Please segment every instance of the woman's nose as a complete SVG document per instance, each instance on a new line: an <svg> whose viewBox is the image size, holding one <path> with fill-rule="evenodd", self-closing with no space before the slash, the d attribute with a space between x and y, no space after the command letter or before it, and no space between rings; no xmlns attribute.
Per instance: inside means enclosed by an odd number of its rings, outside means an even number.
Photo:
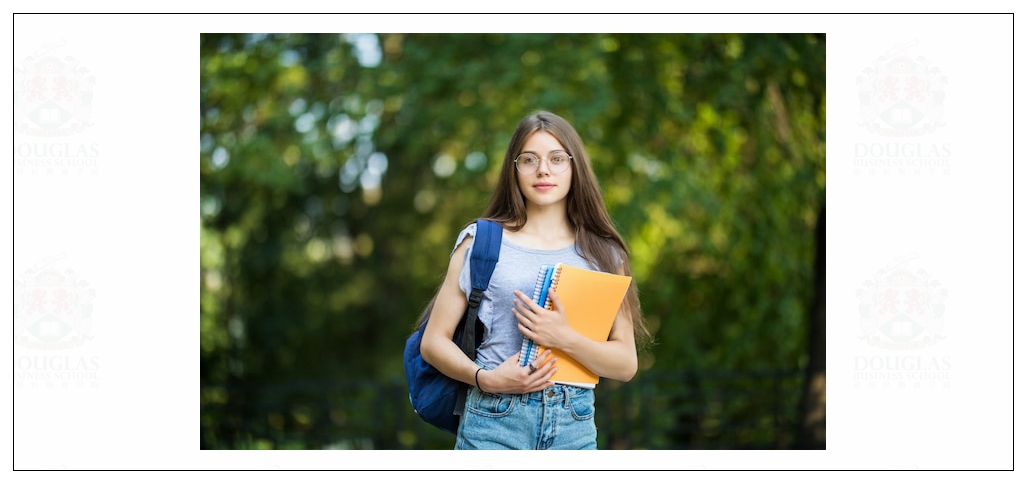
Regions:
<svg viewBox="0 0 1026 483"><path fill-rule="evenodd" d="M537 169L537 174L541 175L544 171L545 174L550 174L549 163L547 158L541 158L539 161L539 165Z"/></svg>

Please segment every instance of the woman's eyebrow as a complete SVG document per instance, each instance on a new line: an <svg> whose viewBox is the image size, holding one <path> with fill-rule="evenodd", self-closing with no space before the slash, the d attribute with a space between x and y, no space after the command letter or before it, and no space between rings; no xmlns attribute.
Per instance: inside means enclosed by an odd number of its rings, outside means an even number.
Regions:
<svg viewBox="0 0 1026 483"><path fill-rule="evenodd" d="M526 150L521 152L520 154L533 154L537 155L538 154L536 151ZM557 152L567 152L563 149L557 149L549 151L549 155L550 154Z"/></svg>

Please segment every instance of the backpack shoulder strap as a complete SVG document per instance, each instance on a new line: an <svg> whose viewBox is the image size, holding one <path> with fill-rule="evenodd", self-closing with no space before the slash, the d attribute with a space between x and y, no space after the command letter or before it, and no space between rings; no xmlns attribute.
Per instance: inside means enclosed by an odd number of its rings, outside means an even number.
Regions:
<svg viewBox="0 0 1026 483"><path fill-rule="evenodd" d="M489 220L480 219L476 220L477 228L474 244L474 248L471 255L471 289L484 291L487 287L498 259L502 236L502 227L497 223Z"/></svg>
<svg viewBox="0 0 1026 483"><path fill-rule="evenodd" d="M502 228L498 223L488 220L476 219L477 229L470 261L471 279L471 292L469 296L469 305L466 318L464 322L463 340L461 342L461 349L469 358L474 359L476 355L476 320L483 294L487 288L499 256L502 236Z"/></svg>
<svg viewBox="0 0 1026 483"><path fill-rule="evenodd" d="M471 292L466 316L462 322L463 332L460 347L464 354L472 360L476 360L477 342L477 320L483 293L487 288L497 262L501 245L502 227L498 223L488 220L476 219L477 228L470 261L471 277ZM453 415L462 416L465 405L466 391L457 391L457 399L453 411Z"/></svg>

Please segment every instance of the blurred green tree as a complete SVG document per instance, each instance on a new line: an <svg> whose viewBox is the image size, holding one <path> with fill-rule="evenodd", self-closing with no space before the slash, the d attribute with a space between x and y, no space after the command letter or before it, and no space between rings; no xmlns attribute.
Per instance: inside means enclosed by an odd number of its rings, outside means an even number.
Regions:
<svg viewBox="0 0 1026 483"><path fill-rule="evenodd" d="M520 118L539 108L556 112L577 126L588 148L614 220L630 245L644 310L658 340L642 357L642 370L805 368L808 307L813 294L814 227L825 200L825 37L821 35L451 34L319 35L206 34L201 37L200 174L202 442L206 447L239 447L242 430L304 432L326 416L339 425L345 414L316 410L324 401L288 399L252 389L261 385L318 381L389 380L402 377L401 348L416 318L440 282L457 231L485 208L509 136ZM736 417L758 415L759 407L732 408Z"/></svg>

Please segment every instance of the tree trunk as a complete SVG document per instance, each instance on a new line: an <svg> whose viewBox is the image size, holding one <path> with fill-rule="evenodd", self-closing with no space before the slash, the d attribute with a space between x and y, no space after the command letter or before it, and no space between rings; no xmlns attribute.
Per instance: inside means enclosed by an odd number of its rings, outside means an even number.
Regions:
<svg viewBox="0 0 1026 483"><path fill-rule="evenodd" d="M809 322L807 340L808 362L806 370L806 377L801 404L801 425L797 442L798 449L826 449L826 369L825 364L826 352L825 329L825 256L826 246L825 207L820 211L816 231L816 256L814 268L815 293L809 316Z"/></svg>

